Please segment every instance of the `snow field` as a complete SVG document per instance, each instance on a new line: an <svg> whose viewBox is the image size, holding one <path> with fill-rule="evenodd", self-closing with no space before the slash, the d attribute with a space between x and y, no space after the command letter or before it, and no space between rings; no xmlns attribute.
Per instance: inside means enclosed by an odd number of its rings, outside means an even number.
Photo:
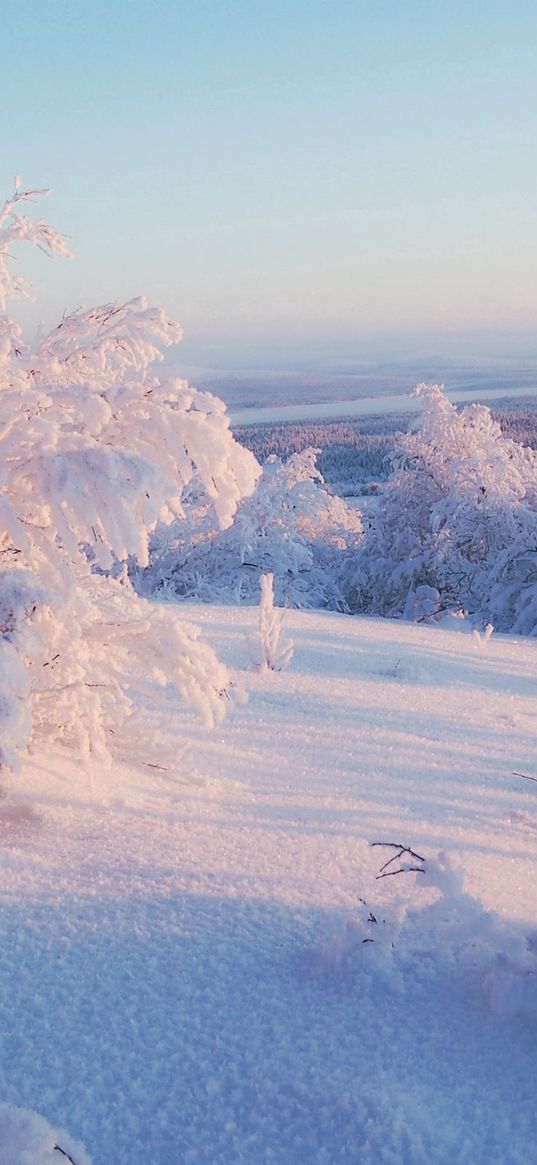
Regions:
<svg viewBox="0 0 537 1165"><path fill-rule="evenodd" d="M458 631L316 613L285 612L284 631L295 641L294 659L285 672L254 672L249 667L246 637L256 629L257 610L188 605L187 613L250 695L247 703L235 702L225 722L211 733L188 712L154 721L154 731L176 740L177 766L158 770L159 739L133 744L132 764L103 772L55 755L37 756L7 783L0 809L2 943L0 950L0 1096L70 1130L97 1165L258 1165L261 1161L285 1165L528 1165L537 1133L534 1093L537 1035L531 949L524 963L525 938L535 930L537 791L512 770L534 774L537 643L495 636L485 645ZM369 841L401 841L429 859L430 874L374 879L388 852L369 848ZM464 886L438 902L436 855L445 850L464 874Z"/></svg>

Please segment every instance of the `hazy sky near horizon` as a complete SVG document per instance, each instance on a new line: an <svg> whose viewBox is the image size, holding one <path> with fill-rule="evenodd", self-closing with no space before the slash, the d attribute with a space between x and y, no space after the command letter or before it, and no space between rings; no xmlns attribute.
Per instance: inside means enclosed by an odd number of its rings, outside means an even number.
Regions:
<svg viewBox="0 0 537 1165"><path fill-rule="evenodd" d="M54 191L40 213L71 236L75 261L20 260L21 271L29 271L40 303L23 311L24 321L54 323L64 310L144 293L184 324L184 359L192 365L238 368L320 365L430 350L451 354L536 354L537 262L537 7L533 0L199 0L69 0L19 0L2 11L3 84L1 178L7 195L17 173L26 185L50 185Z"/></svg>

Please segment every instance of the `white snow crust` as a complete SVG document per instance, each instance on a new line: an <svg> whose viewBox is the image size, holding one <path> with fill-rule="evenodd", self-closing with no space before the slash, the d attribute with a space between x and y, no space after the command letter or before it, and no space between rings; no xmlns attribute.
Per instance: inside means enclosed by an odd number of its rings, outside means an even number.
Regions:
<svg viewBox="0 0 537 1165"><path fill-rule="evenodd" d="M67 1127L97 1165L529 1165L537 1138L537 976L535 944L537 893L537 787L512 772L536 776L537 642L494 635L486 641L449 629L321 613L286 611L283 628L295 644L294 658L285 672L251 670L246 643L258 620L255 609L188 605L188 621L198 626L250 699L234 703L224 723L209 731L186 709L154 719L152 739L132 738L130 763L107 768L41 752L5 780L0 805L0 1076L1 1165L63 1165L53 1137L82 1165L89 1159L50 1130ZM393 852L370 847L376 841L400 843L425 859L424 872L375 877Z"/></svg>
<svg viewBox="0 0 537 1165"><path fill-rule="evenodd" d="M74 1154L76 1153L76 1165L90 1165L90 1160L80 1145L74 1144L66 1132L54 1130L39 1114L21 1109L13 1105L0 1103L0 1165L57 1165L75 1160Z"/></svg>

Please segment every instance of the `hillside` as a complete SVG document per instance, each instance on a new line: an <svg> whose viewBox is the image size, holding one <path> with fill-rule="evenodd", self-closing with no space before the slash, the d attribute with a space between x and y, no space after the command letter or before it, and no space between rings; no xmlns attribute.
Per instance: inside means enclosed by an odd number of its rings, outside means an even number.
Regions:
<svg viewBox="0 0 537 1165"><path fill-rule="evenodd" d="M408 429L411 414L386 411L377 415L356 419L293 421L256 424L248 423L235 427L235 435L239 441L253 452L262 465L270 455L286 458L309 447L318 449L317 465L330 489L344 497L361 496L369 490L370 483L387 480L390 470L390 458L394 451L395 434ZM522 445L537 448L537 403L534 398L521 397L493 410L493 415L500 425L502 434Z"/></svg>
<svg viewBox="0 0 537 1165"><path fill-rule="evenodd" d="M98 1165L326 1165L527 1165L537 1133L534 1087L537 1052L537 962L531 936L536 927L537 787L512 772L535 774L536 642L494 636L486 643L460 631L317 613L286 612L285 628L295 641L295 656L286 672L256 673L248 667L245 634L255 626L255 609L190 606L185 610L229 665L249 702L236 701L222 727L205 731L190 712L155 724L155 741L133 741L132 765L107 772L52 755L35 755L20 775L7 777L0 813L2 847L0 1001L3 1042L0 1096L70 1130ZM421 870L375 880L382 864L398 851L370 848L370 842L396 842L415 851L400 860ZM159 766L158 733L176 737L175 768ZM463 874L462 889L449 865Z"/></svg>

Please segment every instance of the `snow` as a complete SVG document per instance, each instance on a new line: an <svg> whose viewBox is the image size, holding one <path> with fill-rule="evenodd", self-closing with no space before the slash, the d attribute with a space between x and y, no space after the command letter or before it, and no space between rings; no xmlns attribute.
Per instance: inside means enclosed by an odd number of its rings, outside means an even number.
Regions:
<svg viewBox="0 0 537 1165"><path fill-rule="evenodd" d="M77 1165L90 1165L89 1159L80 1145L74 1144L66 1132L54 1130L40 1115L0 1102L0 1165L57 1165L61 1161L74 1161L72 1154L77 1154Z"/></svg>
<svg viewBox="0 0 537 1165"><path fill-rule="evenodd" d="M537 978L535 971L537 789L512 771L534 775L537 643L493 634L486 642L450 629L322 613L286 611L283 627L296 648L285 672L251 670L246 639L256 629L256 609L191 605L187 613L248 695L215 730L205 729L187 708L154 726L175 748L176 763L158 768L159 740L133 740L130 763L107 770L49 750L31 757L18 775L6 775L0 809L1 906L0 991L0 1093L7 1105L29 1110L19 1124L39 1140L32 1165L65 1161L50 1143L50 1127L66 1127L97 1165L357 1165L528 1165L536 1138ZM424 871L375 880L381 866L395 852L370 847L372 841L399 842L425 858ZM10 1108L0 1108L0 1128L13 1165L25 1162ZM59 1144L83 1165L83 1151L56 1136Z"/></svg>

